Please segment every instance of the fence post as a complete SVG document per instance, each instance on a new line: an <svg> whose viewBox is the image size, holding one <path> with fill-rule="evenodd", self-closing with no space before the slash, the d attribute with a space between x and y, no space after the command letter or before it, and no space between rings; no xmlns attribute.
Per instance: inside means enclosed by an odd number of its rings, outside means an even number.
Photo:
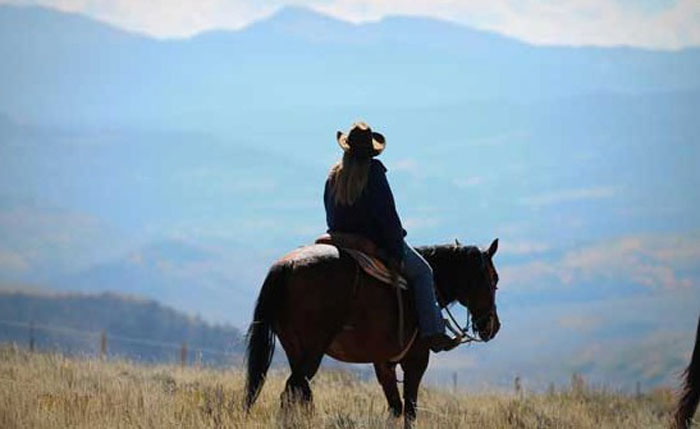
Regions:
<svg viewBox="0 0 700 429"><path fill-rule="evenodd" d="M203 359L203 355L201 350L197 350L195 354L195 365L197 368L198 369L202 367Z"/></svg>
<svg viewBox="0 0 700 429"><path fill-rule="evenodd" d="M578 394L583 394L585 390L585 382L584 378L581 374L577 373L573 373L572 375L571 382L571 388L573 393Z"/></svg>
<svg viewBox="0 0 700 429"><path fill-rule="evenodd" d="M186 342L183 342L180 349L180 360L181 368L183 368L186 366L187 358L188 351Z"/></svg>
<svg viewBox="0 0 700 429"><path fill-rule="evenodd" d="M107 340L106 331L102 329L100 337L100 358L104 360L105 358L106 360L107 352Z"/></svg>
<svg viewBox="0 0 700 429"><path fill-rule="evenodd" d="M29 336L30 334L29 343L29 348L30 352L33 352L35 348L35 342L34 333L35 335L34 323L32 320L30 323L30 327Z"/></svg>
<svg viewBox="0 0 700 429"><path fill-rule="evenodd" d="M454 372L453 372L452 376L453 392L456 393L457 391L457 383L458 375L456 371Z"/></svg>

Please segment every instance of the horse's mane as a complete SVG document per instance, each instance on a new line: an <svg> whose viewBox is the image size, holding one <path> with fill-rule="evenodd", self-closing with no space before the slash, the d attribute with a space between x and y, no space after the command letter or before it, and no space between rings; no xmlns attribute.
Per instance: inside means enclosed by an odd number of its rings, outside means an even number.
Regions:
<svg viewBox="0 0 700 429"><path fill-rule="evenodd" d="M415 249L425 258L443 261L460 262L464 262L465 257L476 258L482 251L476 246L466 246L450 244L441 245L421 246Z"/></svg>
<svg viewBox="0 0 700 429"><path fill-rule="evenodd" d="M464 272L464 264L467 263L467 272L471 274L472 278L467 280L477 279L477 275L483 268L483 260L481 250L475 246L466 246L451 244L444 245L422 246L415 249L426 259L433 269L435 277L436 286L441 295L442 305L446 305L455 301L456 295L455 289L458 273Z"/></svg>

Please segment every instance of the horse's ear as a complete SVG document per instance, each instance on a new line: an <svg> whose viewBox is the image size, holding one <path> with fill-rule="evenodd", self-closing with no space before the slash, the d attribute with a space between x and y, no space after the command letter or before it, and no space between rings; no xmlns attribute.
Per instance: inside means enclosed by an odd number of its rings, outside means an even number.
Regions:
<svg viewBox="0 0 700 429"><path fill-rule="evenodd" d="M491 258L492 257L493 257L496 252L498 248L498 238L496 238L491 244L487 252Z"/></svg>
<svg viewBox="0 0 700 429"><path fill-rule="evenodd" d="M461 244L457 238L455 238L455 246L460 247L461 245Z"/></svg>

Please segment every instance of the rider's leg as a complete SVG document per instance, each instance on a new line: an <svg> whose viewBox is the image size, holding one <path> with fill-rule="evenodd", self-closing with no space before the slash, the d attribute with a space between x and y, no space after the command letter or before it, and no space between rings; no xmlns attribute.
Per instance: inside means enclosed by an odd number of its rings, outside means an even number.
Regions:
<svg viewBox="0 0 700 429"><path fill-rule="evenodd" d="M419 253L404 241L403 248L404 264L403 269L403 273L409 282L410 287L413 291L415 301L417 309L419 329L421 337L429 337L438 334L443 334L445 329L444 322L435 294L432 268Z"/></svg>

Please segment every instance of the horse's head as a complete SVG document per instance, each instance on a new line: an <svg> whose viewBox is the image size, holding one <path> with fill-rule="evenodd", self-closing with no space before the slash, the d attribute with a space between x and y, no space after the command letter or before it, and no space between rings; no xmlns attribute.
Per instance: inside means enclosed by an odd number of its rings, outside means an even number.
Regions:
<svg viewBox="0 0 700 429"><path fill-rule="evenodd" d="M496 335L500 328L500 323L496 308L495 297L499 278L493 262L493 258L498 248L498 239L495 239L486 251L476 250L477 254L471 251L463 275L458 287L454 292L456 300L470 311L474 328L483 341L488 341Z"/></svg>

